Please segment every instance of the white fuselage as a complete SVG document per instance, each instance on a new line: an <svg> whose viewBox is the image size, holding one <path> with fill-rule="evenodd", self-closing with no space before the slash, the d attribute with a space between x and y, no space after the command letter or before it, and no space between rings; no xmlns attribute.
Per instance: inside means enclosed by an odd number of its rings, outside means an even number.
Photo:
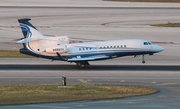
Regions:
<svg viewBox="0 0 180 109"><path fill-rule="evenodd" d="M85 66L83 65L89 65L88 61L102 60L106 59L110 59L123 56L142 55L143 57L143 61L141 62L145 63L144 59L144 55L146 54L153 55L153 54L164 50L163 48L157 45L151 43L146 40L140 39L115 40L107 41L84 42L80 43L71 43L70 41L70 37L68 36L63 36L51 37L45 36L41 33L29 22L30 18L26 18L22 19L18 19L24 38L23 38L16 43L22 43L24 48L20 49L20 52L26 54L38 57L46 58L54 60L61 60L71 62L75 62L78 66L83 67Z"/></svg>
<svg viewBox="0 0 180 109"><path fill-rule="evenodd" d="M116 57L133 55L150 54L151 54L162 51L163 49L162 47L150 43L146 40L136 39L130 39L126 40L121 40L103 41L89 42L77 43L73 43L59 44L55 46L54 45L56 44L51 44L54 46L50 47L52 45L45 45L47 46L43 48L42 52L38 52L37 50L37 53L43 54L48 56L52 56L56 55L57 52L62 55L60 56L69 57L75 57L79 56L83 57L97 55L106 55ZM32 46L33 46L34 45L29 44ZM38 47L41 48L43 47ZM30 47L32 48L34 47Z"/></svg>

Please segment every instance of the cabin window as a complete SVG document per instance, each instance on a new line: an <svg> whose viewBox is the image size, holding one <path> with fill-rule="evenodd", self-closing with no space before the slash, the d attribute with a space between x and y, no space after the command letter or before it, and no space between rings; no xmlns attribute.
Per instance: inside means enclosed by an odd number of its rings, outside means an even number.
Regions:
<svg viewBox="0 0 180 109"><path fill-rule="evenodd" d="M126 45L124 45L124 48L126 48Z"/></svg>
<svg viewBox="0 0 180 109"><path fill-rule="evenodd" d="M81 51L81 48L78 49Z"/></svg>
<svg viewBox="0 0 180 109"><path fill-rule="evenodd" d="M122 48L123 48L122 44L121 47Z"/></svg>
<svg viewBox="0 0 180 109"><path fill-rule="evenodd" d="M149 45L152 45L150 44L152 43L148 42Z"/></svg>

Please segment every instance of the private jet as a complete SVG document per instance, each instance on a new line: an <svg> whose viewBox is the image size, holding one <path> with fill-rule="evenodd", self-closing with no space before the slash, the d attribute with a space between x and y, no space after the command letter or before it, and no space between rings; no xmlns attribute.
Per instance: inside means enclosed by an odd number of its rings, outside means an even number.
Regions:
<svg viewBox="0 0 180 109"><path fill-rule="evenodd" d="M142 63L144 64L145 62L144 55L152 55L159 52L163 51L164 49L163 47L153 44L147 40L139 39L116 40L100 41L87 42L83 42L71 43L70 38L69 36L58 36L54 37L46 36L39 32L38 29L29 22L32 19L28 18L24 18L22 19L18 19L19 24L21 29L24 36L22 39L16 42L19 43L23 44L23 48L20 49L20 53L21 53L37 57L45 58L47 59L63 61L72 62L76 63L77 66L82 68L89 65L89 61L94 61L111 59L121 57L128 56L132 56L136 57L137 56L142 55Z"/></svg>

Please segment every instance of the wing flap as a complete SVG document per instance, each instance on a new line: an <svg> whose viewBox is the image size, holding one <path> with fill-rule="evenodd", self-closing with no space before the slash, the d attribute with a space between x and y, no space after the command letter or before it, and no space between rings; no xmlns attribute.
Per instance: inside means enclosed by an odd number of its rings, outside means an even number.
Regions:
<svg viewBox="0 0 180 109"><path fill-rule="evenodd" d="M71 61L86 61L95 60L95 58L71 58L73 59L68 59L69 63Z"/></svg>
<svg viewBox="0 0 180 109"><path fill-rule="evenodd" d="M79 56L74 58L73 58L66 60L70 62L75 61L91 61L101 59L109 58L109 56L103 55L94 55L96 56L84 57L83 58Z"/></svg>

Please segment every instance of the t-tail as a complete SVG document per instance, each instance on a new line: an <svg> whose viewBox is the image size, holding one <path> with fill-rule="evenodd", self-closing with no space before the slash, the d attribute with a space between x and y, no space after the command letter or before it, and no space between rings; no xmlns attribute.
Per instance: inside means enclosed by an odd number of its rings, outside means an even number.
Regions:
<svg viewBox="0 0 180 109"><path fill-rule="evenodd" d="M20 49L20 52L24 54L32 55L33 54L37 54L37 51L39 51L39 47L37 41L43 39L45 36L41 33L29 22L32 19L28 18L24 18L22 19L18 19L19 24L21 28L24 38L20 39L22 40L17 41L17 43L22 43L24 48Z"/></svg>
<svg viewBox="0 0 180 109"><path fill-rule="evenodd" d="M23 19L18 19L18 21L20 25L22 32L24 36L24 38L23 38L19 41L16 43L25 43L30 42L34 40L39 40L43 38L45 36L39 32L29 21L32 19L28 18L25 18Z"/></svg>
<svg viewBox="0 0 180 109"><path fill-rule="evenodd" d="M71 39L67 36L63 36L51 37L45 36L41 33L29 22L32 19L28 18L24 18L22 19L18 19L18 21L20 25L24 38L16 42L19 43L23 44L23 48L21 49L20 50L21 53L30 55L38 57L42 57L51 56L52 54L46 51L50 50L48 49L53 50L50 48L59 48L59 45L63 46L64 48L65 44L69 44L70 40ZM53 54L56 56L56 53Z"/></svg>

